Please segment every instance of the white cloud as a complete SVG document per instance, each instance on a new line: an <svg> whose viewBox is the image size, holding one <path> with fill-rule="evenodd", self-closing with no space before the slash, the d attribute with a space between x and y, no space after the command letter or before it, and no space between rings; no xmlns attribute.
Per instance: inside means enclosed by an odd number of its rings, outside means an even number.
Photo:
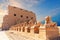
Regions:
<svg viewBox="0 0 60 40"><path fill-rule="evenodd" d="M37 3L41 4L44 0L22 0L22 4L26 4L27 7L34 7L32 6L39 4Z"/></svg>
<svg viewBox="0 0 60 40"><path fill-rule="evenodd" d="M4 16L5 15L7 14L7 10L4 10L3 7L5 5L1 4L0 5L0 22L1 24Z"/></svg>
<svg viewBox="0 0 60 40"><path fill-rule="evenodd" d="M9 0L9 5L18 7L23 8L24 8L22 5L22 4L15 0Z"/></svg>
<svg viewBox="0 0 60 40"><path fill-rule="evenodd" d="M30 4L37 4L38 2L38 0L26 0L24 1Z"/></svg>
<svg viewBox="0 0 60 40"><path fill-rule="evenodd" d="M7 10L4 10L3 7L5 5L1 4L0 7L0 15L2 16L6 14L7 14Z"/></svg>
<svg viewBox="0 0 60 40"><path fill-rule="evenodd" d="M4 16L5 15L7 14L7 10L0 9L0 22L1 24Z"/></svg>

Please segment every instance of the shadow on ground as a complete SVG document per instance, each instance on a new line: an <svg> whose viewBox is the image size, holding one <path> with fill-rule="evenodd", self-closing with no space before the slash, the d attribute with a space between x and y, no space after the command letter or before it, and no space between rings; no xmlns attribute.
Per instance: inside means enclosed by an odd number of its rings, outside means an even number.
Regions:
<svg viewBox="0 0 60 40"><path fill-rule="evenodd" d="M49 38L49 40L60 40L60 36L53 38Z"/></svg>

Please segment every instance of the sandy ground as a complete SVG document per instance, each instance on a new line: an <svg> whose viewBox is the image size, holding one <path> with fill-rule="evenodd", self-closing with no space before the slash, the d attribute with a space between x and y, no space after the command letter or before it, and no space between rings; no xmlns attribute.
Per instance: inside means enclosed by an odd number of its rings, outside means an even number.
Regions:
<svg viewBox="0 0 60 40"><path fill-rule="evenodd" d="M41 39L40 38L38 34L35 34L31 33L33 34L29 33L22 32L14 31L10 31L12 30L8 31L0 31L0 40L43 40ZM60 33L60 26L59 28L59 35ZM38 37L37 38L37 36L38 36Z"/></svg>
<svg viewBox="0 0 60 40"><path fill-rule="evenodd" d="M0 31L0 40L9 40L9 39L6 34L5 31Z"/></svg>
<svg viewBox="0 0 60 40"><path fill-rule="evenodd" d="M38 35L37 33L36 35L35 34L32 35L32 34L29 34L29 33L24 33L24 32L17 32L17 31L2 31L0 32L0 40L40 40L40 38L37 37ZM35 36L34 36L35 35Z"/></svg>
<svg viewBox="0 0 60 40"><path fill-rule="evenodd" d="M36 33L35 37L33 33L33 35L29 33L21 32L14 31L16 32L12 31L14 32L9 31L11 32L6 32L6 34L10 35L8 36L13 38L11 39L18 40L39 40L41 39L37 37L38 35Z"/></svg>

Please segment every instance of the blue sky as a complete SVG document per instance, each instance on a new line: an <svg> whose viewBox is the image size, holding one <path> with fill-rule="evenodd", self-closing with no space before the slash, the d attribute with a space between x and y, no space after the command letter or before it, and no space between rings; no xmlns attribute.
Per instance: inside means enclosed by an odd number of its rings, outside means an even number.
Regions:
<svg viewBox="0 0 60 40"><path fill-rule="evenodd" d="M39 21L43 21L44 20L46 16L51 16L53 21L57 22L58 25L60 25L60 0L0 0L0 23L4 22L1 20L3 20L3 16L6 15L7 15L8 11L7 12L8 8L7 10L8 5L14 6L25 9L31 11L32 11L36 14L38 22Z"/></svg>

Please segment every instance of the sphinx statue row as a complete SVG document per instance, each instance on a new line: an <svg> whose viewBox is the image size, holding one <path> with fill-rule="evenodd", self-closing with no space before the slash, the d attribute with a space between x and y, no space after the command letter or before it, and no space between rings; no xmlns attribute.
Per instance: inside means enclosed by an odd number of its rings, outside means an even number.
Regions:
<svg viewBox="0 0 60 40"><path fill-rule="evenodd" d="M39 29L41 29L41 27L46 27L45 31L46 30L51 30L53 28L57 28L57 24L56 23L51 21L51 17L49 16L48 15L45 19L45 24L41 24L39 21L37 24L37 21L34 25L32 20L28 21L30 22L26 22L19 24L14 25L10 27L10 30L22 31L25 32L25 31L30 32L30 30L34 30L34 33L39 33Z"/></svg>

